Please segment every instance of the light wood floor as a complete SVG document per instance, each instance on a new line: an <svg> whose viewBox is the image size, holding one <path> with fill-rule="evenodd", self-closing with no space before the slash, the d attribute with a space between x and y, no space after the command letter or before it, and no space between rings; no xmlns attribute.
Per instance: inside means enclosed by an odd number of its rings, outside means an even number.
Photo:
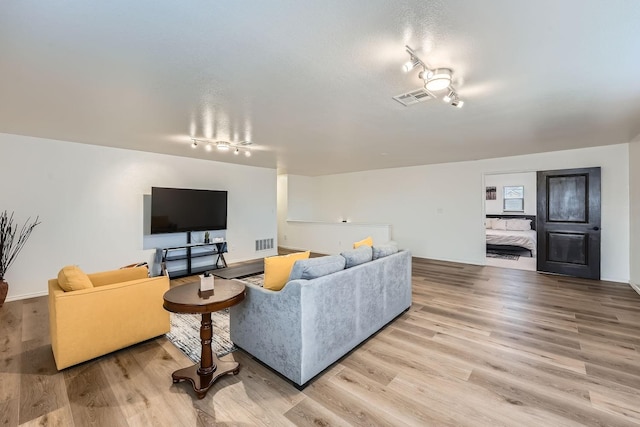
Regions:
<svg viewBox="0 0 640 427"><path fill-rule="evenodd" d="M546 276L531 272L421 260L415 260L413 270L413 307L404 315L337 364L302 392L240 350L228 356L242 363L240 374L221 379L203 400L197 400L187 383L172 384L170 373L191 363L164 336L57 373L49 344L46 297L6 303L0 310L0 425L101 426L312 425L563 426L586 425L626 426L640 424L640 297L627 285Z"/></svg>

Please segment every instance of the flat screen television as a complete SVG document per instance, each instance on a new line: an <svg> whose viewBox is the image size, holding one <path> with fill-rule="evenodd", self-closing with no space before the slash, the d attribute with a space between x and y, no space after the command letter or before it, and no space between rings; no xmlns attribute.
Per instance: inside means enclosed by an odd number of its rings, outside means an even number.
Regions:
<svg viewBox="0 0 640 427"><path fill-rule="evenodd" d="M227 191L202 190L173 188L152 187L151 204L151 234L160 234L182 232L214 230L223 230L227 228Z"/></svg>

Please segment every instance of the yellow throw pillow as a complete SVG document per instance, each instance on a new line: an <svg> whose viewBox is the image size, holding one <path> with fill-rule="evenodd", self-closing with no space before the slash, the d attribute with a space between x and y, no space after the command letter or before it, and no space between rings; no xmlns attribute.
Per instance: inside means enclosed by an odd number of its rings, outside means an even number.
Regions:
<svg viewBox="0 0 640 427"><path fill-rule="evenodd" d="M353 248L356 249L361 246L367 246L371 247L373 246L373 242L372 237L371 238L370 236L366 238L353 244Z"/></svg>
<svg viewBox="0 0 640 427"><path fill-rule="evenodd" d="M64 291L74 291L76 290L92 288L93 285L87 274L82 271L78 266L64 266L58 274L58 283Z"/></svg>
<svg viewBox="0 0 640 427"><path fill-rule="evenodd" d="M297 260L308 259L310 255L310 251L294 253L288 255L268 257L264 259L264 282L263 287L271 290L278 291L282 289L287 282L291 272L293 265Z"/></svg>

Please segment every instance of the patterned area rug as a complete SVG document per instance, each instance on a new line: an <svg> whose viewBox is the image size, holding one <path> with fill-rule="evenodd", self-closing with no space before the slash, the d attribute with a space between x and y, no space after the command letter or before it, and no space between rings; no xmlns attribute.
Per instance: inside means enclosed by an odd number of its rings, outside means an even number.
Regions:
<svg viewBox="0 0 640 427"><path fill-rule="evenodd" d="M487 257L491 258L495 258L511 260L518 260L520 256L516 254L508 254L496 252L491 252L487 251L486 256Z"/></svg>
<svg viewBox="0 0 640 427"><path fill-rule="evenodd" d="M201 352L200 329L202 316L198 314L180 314L170 313L171 331L165 335L171 342L195 363L200 361ZM213 332L212 345L213 351L219 358L236 350L237 348L230 339L229 330L229 310L225 309L217 312L212 313Z"/></svg>
<svg viewBox="0 0 640 427"><path fill-rule="evenodd" d="M197 314L180 314L170 313L171 331L165 335L171 342L195 363L200 362L201 350L200 332L201 320L201 315ZM225 309L217 312L212 313L213 332L212 345L213 351L219 358L236 350L237 348L230 339L229 324L229 309ZM237 280L253 284L258 286L262 286L264 281L264 274L258 274L258 275L246 277Z"/></svg>
<svg viewBox="0 0 640 427"><path fill-rule="evenodd" d="M253 284L262 287L264 282L264 273L256 275L242 278L236 280Z"/></svg>

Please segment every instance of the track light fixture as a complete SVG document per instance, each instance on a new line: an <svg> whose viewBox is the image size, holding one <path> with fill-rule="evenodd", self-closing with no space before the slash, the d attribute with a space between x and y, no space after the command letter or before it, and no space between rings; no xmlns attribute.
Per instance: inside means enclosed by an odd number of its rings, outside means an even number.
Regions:
<svg viewBox="0 0 640 427"><path fill-rule="evenodd" d="M419 58L411 47L405 45L406 51L410 57L409 61L405 63L403 68L406 73L419 66L423 68L417 76L423 81L424 88L409 93L418 100L414 102L407 102L405 99L407 94L399 95L393 98L406 106L425 100L438 97L433 93L441 91L447 90L447 94L442 97L443 101L458 108L462 107L465 103L460 98L452 84L453 78L453 70L449 68L432 68ZM424 92L422 94L417 92Z"/></svg>
<svg viewBox="0 0 640 427"><path fill-rule="evenodd" d="M403 68L404 72L408 72L412 70L416 67L421 64L421 60L417 60L412 56L410 60L403 65Z"/></svg>
<svg viewBox="0 0 640 427"><path fill-rule="evenodd" d="M251 156L251 149L250 147L253 143L250 141L245 141L238 143L233 143L226 141L209 141L191 138L192 142L191 147L195 149L201 143L205 144L205 151L212 151L214 146L218 151L226 152L233 149L234 154L237 155L243 152L247 158Z"/></svg>
<svg viewBox="0 0 640 427"><path fill-rule="evenodd" d="M462 108L463 104L464 106L464 101L461 100L456 92L452 90L450 90L448 94L443 97L442 100L446 103L448 103L453 106L457 108Z"/></svg>

